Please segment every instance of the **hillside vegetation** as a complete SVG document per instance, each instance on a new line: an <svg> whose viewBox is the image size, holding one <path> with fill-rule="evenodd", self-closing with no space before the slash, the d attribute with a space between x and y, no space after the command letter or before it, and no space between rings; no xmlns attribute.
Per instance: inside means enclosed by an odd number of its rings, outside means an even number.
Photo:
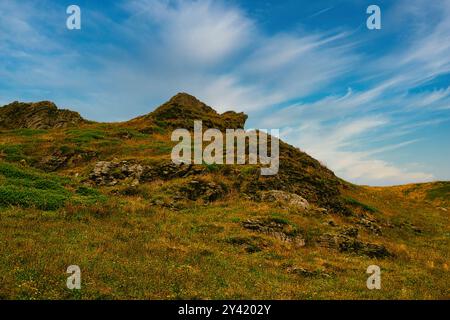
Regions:
<svg viewBox="0 0 450 320"><path fill-rule="evenodd" d="M174 165L169 157L174 143L169 140L173 128L192 128L193 120L203 120L204 126L218 128L244 128L247 115L231 111L221 114L190 95L178 94L151 113L122 123L98 123L85 120L72 111L61 111L48 102L34 104L14 103L0 109L0 298L9 299L333 299L428 299L449 298L450 182L441 182L382 188L352 185L336 177L333 172L299 149L280 142L280 170L277 176L261 176L256 165ZM70 265L79 265L82 273L82 290L66 289L66 268ZM367 267L376 264L382 269L382 290L367 290Z"/></svg>

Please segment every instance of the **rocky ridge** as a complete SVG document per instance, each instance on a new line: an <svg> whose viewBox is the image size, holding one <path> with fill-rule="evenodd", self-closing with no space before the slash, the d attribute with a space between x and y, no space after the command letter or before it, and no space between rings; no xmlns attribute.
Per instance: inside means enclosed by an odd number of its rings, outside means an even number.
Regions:
<svg viewBox="0 0 450 320"><path fill-rule="evenodd" d="M19 129L23 128L32 129L41 129L64 128L72 126L77 126L87 121L80 116L79 113L72 111L58 108L53 102L48 101L44 101L33 103L14 102L0 108L0 129Z"/></svg>

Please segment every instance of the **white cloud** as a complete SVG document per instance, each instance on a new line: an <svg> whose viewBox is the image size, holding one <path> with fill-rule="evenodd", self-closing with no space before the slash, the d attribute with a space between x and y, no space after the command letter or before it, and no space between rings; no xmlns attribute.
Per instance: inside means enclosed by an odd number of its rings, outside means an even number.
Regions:
<svg viewBox="0 0 450 320"><path fill-rule="evenodd" d="M394 145L389 145L382 148L374 148L363 151L352 151L346 150L346 147L356 148L360 147L356 142L358 138L372 130L378 129L389 122L387 119L375 118L361 118L363 119L353 120L341 124L337 127L328 127L320 125L313 126L309 125L298 128L289 128L282 131L281 137L292 143L301 145L302 149L314 157L321 160L324 164L333 169L337 175L359 184L382 185L405 184L403 183L430 181L435 177L432 174L402 169L394 165L382 160L373 157L375 154L395 150L416 142L416 141L407 141Z"/></svg>
<svg viewBox="0 0 450 320"><path fill-rule="evenodd" d="M181 64L193 64L197 67L205 67L219 63L246 45L251 41L252 21L246 18L244 14L236 8L226 7L219 2L214 2L209 0L188 2L184 1L177 1L173 3L165 1L151 1L133 1L125 6L134 13L134 22L141 23L151 19L151 27L157 26L158 30L159 49L163 50L167 56L172 57L172 63L177 61Z"/></svg>

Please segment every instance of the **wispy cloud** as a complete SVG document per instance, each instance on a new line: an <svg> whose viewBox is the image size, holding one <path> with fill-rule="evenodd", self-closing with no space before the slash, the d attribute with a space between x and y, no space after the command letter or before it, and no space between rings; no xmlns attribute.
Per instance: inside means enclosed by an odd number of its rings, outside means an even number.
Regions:
<svg viewBox="0 0 450 320"><path fill-rule="evenodd" d="M318 16L333 9L335 7L333 6L329 6L314 13L307 17L309 18L313 18Z"/></svg>

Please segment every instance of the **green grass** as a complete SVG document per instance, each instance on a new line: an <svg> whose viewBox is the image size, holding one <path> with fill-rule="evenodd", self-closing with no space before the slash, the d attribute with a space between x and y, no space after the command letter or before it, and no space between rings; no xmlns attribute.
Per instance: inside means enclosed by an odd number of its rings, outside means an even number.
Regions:
<svg viewBox="0 0 450 320"><path fill-rule="evenodd" d="M114 134L116 136L121 137L119 138L125 137L133 139L144 139L149 137L149 135L145 133L139 132L138 130L131 128L121 128L117 130L116 130Z"/></svg>
<svg viewBox="0 0 450 320"><path fill-rule="evenodd" d="M76 203L94 203L98 201L104 201L107 199L101 193L94 189L82 186L79 186L75 193L69 190L75 185L69 179L60 177L56 175L47 174L28 168L24 168L8 163L0 162L0 207L13 206L19 206L24 208L28 208L32 207L43 210L55 210L64 206L69 201Z"/></svg>
<svg viewBox="0 0 450 320"><path fill-rule="evenodd" d="M84 130L74 129L70 129L72 130L67 130L66 133L68 136L67 140L71 142L82 144L80 143L88 143L97 140L105 139L105 133L104 131L89 129Z"/></svg>
<svg viewBox="0 0 450 320"><path fill-rule="evenodd" d="M5 206L12 205L24 207L34 207L43 210L54 210L63 206L68 198L66 194L57 192L55 190L49 191L49 190L26 187L26 188L13 185L2 185L0 188L0 206Z"/></svg>
<svg viewBox="0 0 450 320"><path fill-rule="evenodd" d="M89 187L83 186L79 186L76 191L76 193L85 196L99 196L102 194L97 190Z"/></svg>
<svg viewBox="0 0 450 320"><path fill-rule="evenodd" d="M344 202L352 206L358 207L366 211L370 212L375 213L379 211L378 209L369 205L363 203L353 198L349 197L344 197Z"/></svg>
<svg viewBox="0 0 450 320"><path fill-rule="evenodd" d="M30 137L43 134L47 132L46 130L38 129L21 128L21 129L12 130L12 132L14 135L21 136Z"/></svg>
<svg viewBox="0 0 450 320"><path fill-rule="evenodd" d="M69 179L55 175L44 173L35 169L22 167L10 163L0 162L0 175L7 178L16 179L24 179L33 181L40 180L49 180L56 183L68 183Z"/></svg>
<svg viewBox="0 0 450 320"><path fill-rule="evenodd" d="M431 190L427 190L427 194L426 198L430 200L442 199L446 200L450 200L450 182L438 182Z"/></svg>
<svg viewBox="0 0 450 320"><path fill-rule="evenodd" d="M203 164L205 167L207 171L211 173L218 172L222 169L223 166L215 163L211 164L206 164L208 163L203 162Z"/></svg>
<svg viewBox="0 0 450 320"><path fill-rule="evenodd" d="M35 170L21 168L12 164L0 162L0 175L2 178L0 185L0 206L5 206L14 205L24 207L35 207L44 210L54 210L63 206L70 196L70 192L64 188L63 183L68 180L56 176L40 173Z"/></svg>
<svg viewBox="0 0 450 320"><path fill-rule="evenodd" d="M27 157L24 154L24 146L20 144L15 144L17 145L6 145L0 146L0 152L4 154L5 156L5 160L10 161L19 161Z"/></svg>
<svg viewBox="0 0 450 320"><path fill-rule="evenodd" d="M159 141L157 141L152 144L152 145L149 146L152 151L153 154L156 155L170 154L172 150L172 146L171 146Z"/></svg>

